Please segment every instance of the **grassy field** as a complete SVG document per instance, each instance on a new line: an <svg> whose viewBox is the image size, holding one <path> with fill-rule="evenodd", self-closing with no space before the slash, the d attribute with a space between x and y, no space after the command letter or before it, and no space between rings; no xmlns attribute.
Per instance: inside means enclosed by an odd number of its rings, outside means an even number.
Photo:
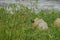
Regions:
<svg viewBox="0 0 60 40"><path fill-rule="evenodd" d="M60 28L54 28L53 24L54 20L58 17L60 17L60 11L53 10L47 11L48 10L44 11L42 10L36 14L34 13L36 12L31 12L31 10L27 8L21 8L23 9L16 11L17 10L13 10L14 12L13 13L15 14L10 14L10 12L7 12L7 10L3 8L0 8L0 40L60 40ZM36 17L44 19L48 24L49 27L48 30L41 30L37 28L35 28L32 26L32 22L31 22L35 17L36 19Z"/></svg>

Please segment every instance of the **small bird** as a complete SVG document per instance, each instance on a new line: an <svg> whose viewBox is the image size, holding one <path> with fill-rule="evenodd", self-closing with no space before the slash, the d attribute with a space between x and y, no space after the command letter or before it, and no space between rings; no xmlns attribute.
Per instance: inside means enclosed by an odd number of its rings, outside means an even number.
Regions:
<svg viewBox="0 0 60 40"><path fill-rule="evenodd" d="M41 28L44 30L44 29L48 29L48 25L47 24L43 19L35 18L33 22L32 20L32 26L34 27L38 26L36 27Z"/></svg>
<svg viewBox="0 0 60 40"><path fill-rule="evenodd" d="M54 22L54 27L60 27L60 18L56 18Z"/></svg>

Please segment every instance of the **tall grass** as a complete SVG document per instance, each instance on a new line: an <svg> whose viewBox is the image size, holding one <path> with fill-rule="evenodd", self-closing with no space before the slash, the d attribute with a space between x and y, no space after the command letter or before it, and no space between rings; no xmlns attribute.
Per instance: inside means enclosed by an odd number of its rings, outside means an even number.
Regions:
<svg viewBox="0 0 60 40"><path fill-rule="evenodd" d="M58 17L60 17L60 11L53 10L47 11L49 10L46 11L42 10L36 14L35 12L31 12L31 10L25 7L21 8L21 10L13 10L13 14L9 14L11 13L6 10L7 9L1 8L0 11L0 40L60 40L60 28L54 28L53 25L54 20ZM32 26L32 22L31 22L35 17L36 19L36 17L44 19L48 24L49 27L48 30L41 30L37 28L35 28Z"/></svg>

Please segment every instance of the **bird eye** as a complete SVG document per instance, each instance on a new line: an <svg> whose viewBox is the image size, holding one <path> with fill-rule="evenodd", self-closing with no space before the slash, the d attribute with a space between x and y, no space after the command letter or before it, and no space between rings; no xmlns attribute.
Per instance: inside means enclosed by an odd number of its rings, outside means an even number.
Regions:
<svg viewBox="0 0 60 40"><path fill-rule="evenodd" d="M34 21L31 22L34 23Z"/></svg>

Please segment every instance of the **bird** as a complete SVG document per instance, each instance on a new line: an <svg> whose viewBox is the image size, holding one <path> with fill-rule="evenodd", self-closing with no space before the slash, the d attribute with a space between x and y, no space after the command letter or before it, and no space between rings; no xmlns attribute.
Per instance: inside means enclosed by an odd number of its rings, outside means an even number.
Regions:
<svg viewBox="0 0 60 40"><path fill-rule="evenodd" d="M60 27L60 18L56 18L54 21L54 27Z"/></svg>
<svg viewBox="0 0 60 40"><path fill-rule="evenodd" d="M32 22L32 26L35 27L42 28L44 31L44 29L48 29L48 25L43 19L35 18Z"/></svg>

